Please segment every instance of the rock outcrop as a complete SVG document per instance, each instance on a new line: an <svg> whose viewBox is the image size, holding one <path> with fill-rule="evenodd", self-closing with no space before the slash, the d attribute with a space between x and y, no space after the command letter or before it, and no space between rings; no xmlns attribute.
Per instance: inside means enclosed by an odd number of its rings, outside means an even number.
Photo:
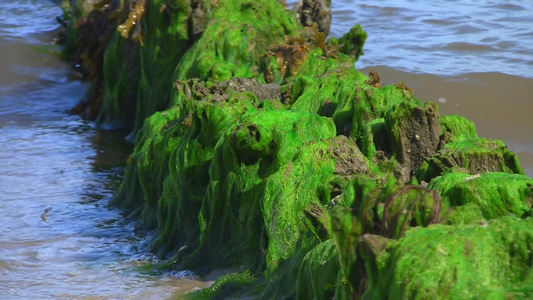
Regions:
<svg viewBox="0 0 533 300"><path fill-rule="evenodd" d="M479 139L471 122L458 116L440 116L436 103L422 103L403 83L382 86L376 73L366 76L353 68L368 35L357 25L341 38L326 39L330 20L329 1L302 1L297 16L277 1L259 0L177 1L159 0L100 1L91 13L76 1L68 10L70 49L75 61L93 83L87 98L76 111L109 127L128 127L135 136L135 149L127 161L124 179L113 203L130 210L143 225L156 231L152 250L169 259L165 267L191 270L201 275L218 268L235 268L237 272L220 277L211 288L188 295L192 297L246 297L275 299L422 298L494 298L531 296L532 238L531 214L533 180L524 176L515 155L499 141Z"/></svg>

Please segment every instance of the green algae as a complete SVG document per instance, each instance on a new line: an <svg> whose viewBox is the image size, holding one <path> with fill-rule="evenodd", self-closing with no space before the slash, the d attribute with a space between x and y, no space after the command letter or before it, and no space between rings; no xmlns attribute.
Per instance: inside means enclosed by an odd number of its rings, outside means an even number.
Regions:
<svg viewBox="0 0 533 300"><path fill-rule="evenodd" d="M295 111L305 111L315 113L333 118L339 133L349 136L357 140L362 140L365 135L367 123L385 116L385 112L397 104L405 102L411 102L415 105L421 105L420 101L393 86L386 86L379 89L363 83L369 78L356 71L352 68L346 69L335 69L323 76L311 77L302 75L291 85L292 103L290 110ZM303 64L301 73L306 74Z"/></svg>
<svg viewBox="0 0 533 300"><path fill-rule="evenodd" d="M364 234L377 234L389 238L400 238L405 231L412 227L425 226L439 222L441 214L441 199L435 192L416 186L399 184L395 179L390 177L384 181L362 177L354 179L346 189L343 196L344 200L338 202L347 204L348 206L338 205L329 211L329 215L326 225L329 234L336 246L344 279L348 284L351 295L361 294L363 288L354 283L362 281L365 274L364 264L358 257L357 245Z"/></svg>
<svg viewBox="0 0 533 300"><path fill-rule="evenodd" d="M213 10L210 20L210 24L200 38L185 55L176 69L174 75L174 79L199 78L203 80L223 81L232 78L240 77L249 78L254 77L259 79L263 76L255 69L259 64L261 54L265 53L268 47L280 43L286 35L296 35L298 28L296 21L277 1L220 1L217 8Z"/></svg>
<svg viewBox="0 0 533 300"><path fill-rule="evenodd" d="M508 216L491 221L487 224L454 226L434 225L427 228L419 228L407 231L404 237L397 241L390 241L386 247L367 252L366 259L375 258L372 262L375 266L369 274L369 287L363 298L368 299L455 299L492 298L496 299L507 298L529 298L532 292L531 269L532 265L531 252L533 245L533 219L529 218L522 220Z"/></svg>
<svg viewBox="0 0 533 300"><path fill-rule="evenodd" d="M190 46L188 31L188 24L191 13L187 4L180 1L152 0L148 0L146 13L142 20L144 41L140 51L140 72L141 76L138 86L138 93L134 128L134 132L138 131L143 124L144 120L155 112L167 109L171 105L172 84L174 80L172 76L174 69L181 60L185 52ZM160 8L164 6L169 6L161 13Z"/></svg>
<svg viewBox="0 0 533 300"><path fill-rule="evenodd" d="M297 292L296 299L309 299L313 298L320 299L330 299L335 295L337 276L340 270L339 262L335 246L331 240L327 240L317 245L310 251L306 254L301 263L298 273L298 277L296 292Z"/></svg>
<svg viewBox="0 0 533 300"><path fill-rule="evenodd" d="M223 140L219 142L215 150L210 170L210 183L200 216L200 227L202 231L202 251L212 251L224 245L232 245L233 251L243 251L255 254L261 250L259 238L263 235L267 242L265 246L267 268L272 270L280 259L285 259L291 255L298 237L306 228L305 219L301 217L305 210L313 204L320 205L317 189L334 171L332 160L327 158L327 144L313 142L316 140L333 137L335 133L333 123L329 120L316 115L301 113L297 114L286 111L267 111L251 114L232 130L227 131ZM242 262L245 254L227 257L226 263L238 258ZM256 152L251 161L248 156L250 152ZM264 230L263 234L255 231Z"/></svg>
<svg viewBox="0 0 533 300"><path fill-rule="evenodd" d="M443 135L446 135L445 139L449 142L459 142L470 139L474 139L478 138L475 127L474 123L468 120L463 117L456 115L450 115L446 116L441 116L440 122Z"/></svg>
<svg viewBox="0 0 533 300"><path fill-rule="evenodd" d="M134 121L132 117L136 112L137 91L140 78L140 72L138 64L140 48L140 45L135 45L130 41L125 40L119 36L118 32L115 32L108 43L104 56L103 75L104 86L105 86L101 110L97 118L96 122L110 128L134 128Z"/></svg>
<svg viewBox="0 0 533 300"><path fill-rule="evenodd" d="M449 173L434 179L428 187L437 190L442 196L443 203L449 207L454 207L456 209L467 204L476 204L467 208L474 216L465 216L463 220L455 215L455 211L451 212L452 223L461 222L469 223L469 220L479 220L479 213L476 211L480 211L485 219L492 219L512 214L518 217L529 216L533 202L533 180L523 175L515 174L487 172L482 175L472 175L461 173ZM458 212L459 215L466 213L465 209Z"/></svg>
<svg viewBox="0 0 533 300"><path fill-rule="evenodd" d="M352 57L356 60L363 54L363 46L368 36L368 34L364 31L360 25L354 25L349 31L349 32L344 35L340 39L331 41L331 43L341 45L339 51Z"/></svg>
<svg viewBox="0 0 533 300"><path fill-rule="evenodd" d="M494 140L474 138L475 139L466 139L461 141L448 143L434 155L425 160L420 166L416 174L417 180L429 182L435 177L447 172L459 172L468 173L473 175L488 172L503 172L513 174L525 174L519 163L516 154L506 148L503 142L499 140Z"/></svg>
<svg viewBox="0 0 533 300"><path fill-rule="evenodd" d="M114 203L132 209L148 227L158 230L152 250L172 258L164 265L205 274L214 268L236 268L241 271L223 276L210 288L190 295L199 298L327 299L386 298L526 297L531 290L531 179L518 174L486 173L478 177L453 173L459 170L476 174L492 170L523 174L515 155L499 141L478 139L473 123L459 116L439 116L436 104L420 102L404 84L381 86L377 74L362 75L353 68L367 35L356 25L343 38L327 40L312 27L302 30L292 14L275 1L176 1L148 0L136 41L122 38L116 30L105 46L103 65L105 88L99 121L133 128L137 134L135 151L127 161L125 177ZM431 183L427 188L410 183L415 171L418 180ZM115 23L122 23L127 16L121 15ZM511 213L525 220L505 217ZM430 225L445 221L450 225Z"/></svg>
<svg viewBox="0 0 533 300"><path fill-rule="evenodd" d="M242 271L244 272L239 272L227 274L220 277L208 288L199 291L185 296L184 298L190 300L199 299L197 300L206 299L226 299L231 298L235 299L251 297L257 298L257 291L255 290L260 283L258 279L248 271Z"/></svg>

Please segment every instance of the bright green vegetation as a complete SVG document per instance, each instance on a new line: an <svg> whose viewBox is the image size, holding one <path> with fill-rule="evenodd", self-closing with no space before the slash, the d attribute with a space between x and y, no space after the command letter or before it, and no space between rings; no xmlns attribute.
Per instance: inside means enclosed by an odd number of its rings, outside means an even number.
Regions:
<svg viewBox="0 0 533 300"><path fill-rule="evenodd" d="M532 189L533 187L533 180L523 175L497 172L488 172L481 175L472 175L461 173L448 173L442 176L437 177L430 183L429 188L436 190L442 196L443 204L449 207L454 207L458 212L452 211L450 216L452 223L463 222L470 223L469 218L463 220L456 218L464 212L465 206L472 210L480 211L485 219L492 219L512 214L518 217L523 217L531 214L531 208L533 201Z"/></svg>
<svg viewBox="0 0 533 300"><path fill-rule="evenodd" d="M99 8L91 21L112 28L98 47L80 50L94 77L90 98L80 110L104 123L132 129L136 136L136 146L126 165L125 177L113 203L130 210L140 223L158 232L152 250L169 258L164 267L193 270L202 276L218 269L239 270L219 278L211 288L188 295L192 298L339 299L528 298L533 289L531 208L533 199L533 180L525 177L516 157L501 141L478 138L473 123L459 116L441 116L435 103L423 103L403 84L382 86L374 75L364 76L352 66L361 53L366 33L356 25L343 38L326 40L315 26L303 28L291 12L275 1L176 1L125 1L124 10ZM93 41L78 46L93 45L95 35L82 26L79 35ZM88 53L101 55L87 60Z"/></svg>
<svg viewBox="0 0 533 300"><path fill-rule="evenodd" d="M533 294L532 249L533 251L533 220L529 218L523 220L509 216L505 216L487 223L456 226L444 225L434 225L427 228L416 228L406 232L404 237L397 241L388 241L382 245L364 245L362 253L369 270L369 287L365 299L493 299L529 299Z"/></svg>
<svg viewBox="0 0 533 300"><path fill-rule="evenodd" d="M505 146L501 140L473 139L467 139L457 142L447 143L442 149L422 163L416 175L419 180L429 181L433 178L447 172L461 172L475 175L486 172L503 172L513 174L525 174L519 163L516 155Z"/></svg>

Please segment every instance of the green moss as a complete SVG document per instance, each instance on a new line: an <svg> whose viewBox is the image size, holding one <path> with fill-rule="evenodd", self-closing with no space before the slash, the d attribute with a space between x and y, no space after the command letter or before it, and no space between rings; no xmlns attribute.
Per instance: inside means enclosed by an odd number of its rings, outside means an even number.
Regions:
<svg viewBox="0 0 533 300"><path fill-rule="evenodd" d="M137 93L140 77L139 67L138 63L139 59L140 45L124 39L120 35L116 30L108 44L104 56L103 75L105 89L104 91L102 107L96 122L108 128L133 128L134 120L132 117L136 112Z"/></svg>
<svg viewBox="0 0 533 300"><path fill-rule="evenodd" d="M511 217L504 217L482 225L470 225L454 226L436 225L425 228L418 228L407 231L404 237L396 242L390 242L384 250L375 253L375 258L372 262L376 267L370 274L369 288L364 299L465 299L482 298L486 299L519 298L525 299L531 297L533 283L531 274L533 242L533 220L530 218L522 220Z"/></svg>
<svg viewBox="0 0 533 300"><path fill-rule="evenodd" d="M516 156L513 152L507 149L503 142L499 140L477 139L466 139L461 141L446 144L442 149L422 163L416 174L417 179L429 182L435 177L447 172L457 171L474 175L486 172L504 172L514 174L525 174L520 165Z"/></svg>
<svg viewBox="0 0 533 300"><path fill-rule="evenodd" d="M244 271L242 272L232 273L221 276L215 281L211 287L184 296L183 298L191 300L198 299L217 299L240 298L249 297L255 295L253 288L261 283L253 274L248 271Z"/></svg>
<svg viewBox="0 0 533 300"><path fill-rule="evenodd" d="M442 134L446 135L447 142L459 142L464 141L470 139L477 139L478 137L476 131L475 126L472 121L466 119L460 116L454 115L450 115L448 116L442 116L440 120Z"/></svg>
<svg viewBox="0 0 533 300"><path fill-rule="evenodd" d="M341 38L340 38L338 43L342 45L339 50L344 53L353 57L357 60L363 53L362 49L365 42L368 36L366 32L362 28L360 25L355 25Z"/></svg>
<svg viewBox="0 0 533 300"><path fill-rule="evenodd" d="M277 1L271 1L263 0L259 1L239 0L237 1L220 1L218 7L214 9L210 17L209 25L201 37L185 55L176 69L174 75L175 79L199 78L203 80L222 81L237 77L262 79L262 74L257 71L260 60L260 56L265 53L268 47L281 43L286 35L296 35L298 28L296 21Z"/></svg>
<svg viewBox="0 0 533 300"><path fill-rule="evenodd" d="M420 104L422 103L394 86L385 86L380 89L363 84L367 77L351 68L341 69L328 73L323 76L312 77L301 75L291 87L292 105L290 109L294 111L306 111L330 117L335 121L337 132L359 140L365 136L367 123L375 119L384 118L385 112L397 104L406 101Z"/></svg>
<svg viewBox="0 0 533 300"><path fill-rule="evenodd" d="M533 180L525 176L516 174L498 173L489 172L482 175L472 175L460 173L449 173L438 177L433 180L428 187L437 190L442 197L443 204L452 207L463 206L467 204L475 204L478 208L471 206L452 211L450 222L468 223L479 219L479 210L486 219L492 219L512 214L521 217L530 213L533 202ZM459 216L464 217L463 221Z"/></svg>

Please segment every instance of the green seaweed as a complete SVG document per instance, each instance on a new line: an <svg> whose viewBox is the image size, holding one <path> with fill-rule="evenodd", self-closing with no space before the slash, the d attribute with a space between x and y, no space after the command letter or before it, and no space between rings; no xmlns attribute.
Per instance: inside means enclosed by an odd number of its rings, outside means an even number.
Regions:
<svg viewBox="0 0 533 300"><path fill-rule="evenodd" d="M144 120L155 112L165 110L171 105L172 85L174 81L172 74L191 44L188 32L190 25L188 25L191 14L189 7L179 1L153 0L148 0L148 10L142 19L144 43L140 50L140 59L139 63L141 76L138 86L138 93L134 127L134 132L138 131L143 124ZM163 11L159 10L163 6L167 8Z"/></svg>
<svg viewBox="0 0 533 300"><path fill-rule="evenodd" d="M257 68L260 61L259 57L266 52L268 47L280 43L286 35L294 35L298 29L296 21L277 1L252 1L240 0L238 1L220 1L210 16L210 24L200 38L185 55L176 69L173 78L178 79L199 78L203 80L222 81L237 77L262 79L262 75Z"/></svg>
<svg viewBox="0 0 533 300"><path fill-rule="evenodd" d="M456 115L450 115L446 116L442 116L440 120L442 134L446 136L444 139L448 142L459 142L470 139L474 139L478 138L475 127L474 123L468 120L463 117Z"/></svg>
<svg viewBox="0 0 533 300"><path fill-rule="evenodd" d="M137 91L140 78L140 72L138 63L140 52L140 46L133 43L120 37L118 32L115 32L108 43L104 56L103 72L104 90L102 106L97 118L96 123L109 128L124 128L131 129L134 125L134 119L131 117L136 113Z"/></svg>
<svg viewBox="0 0 533 300"><path fill-rule="evenodd" d="M481 225L476 224L456 226L442 225L434 225L427 228L417 228L406 232L404 237L397 241L389 241L386 247L365 247L365 259L374 266L369 274L369 287L363 299L471 299L475 298L494 299L512 298L525 299L532 296L533 277L531 276L533 240L533 219L529 218L522 220L510 216L506 216Z"/></svg>
<svg viewBox="0 0 533 300"><path fill-rule="evenodd" d="M459 172L468 173L473 175L480 174L487 172L504 172L512 174L525 174L519 163L516 154L508 149L503 142L499 140L479 139L474 138L445 144L445 146L434 155L426 159L420 166L416 173L417 180L429 182L437 176L447 172Z"/></svg>
<svg viewBox="0 0 533 300"><path fill-rule="evenodd" d="M470 206L469 210L473 209L472 214L477 210L481 212L485 219L492 219L512 214L518 217L529 216L533 202L533 180L523 175L493 172L489 172L481 175L472 175L461 173L448 173L432 180L428 187L436 190L441 194L444 205L457 208L469 204L475 204L478 208ZM451 217L455 217L452 223L461 222L468 222L473 217L467 216L463 219L454 216L456 211L452 211ZM458 212L462 214L464 210ZM475 220L479 218L473 218Z"/></svg>
<svg viewBox="0 0 533 300"><path fill-rule="evenodd" d="M404 83L382 86L376 73L366 76L355 70L353 63L360 55L367 35L357 24L341 39L327 38L314 26L302 28L293 14L276 1L213 1L144 0L126 1L107 6L103 2L90 13L74 2L70 18L79 20L80 29L70 31L71 35L81 34L80 52L95 79L88 108L101 123L133 129L137 144L126 164L125 177L113 203L126 208L156 232L152 250L169 259L161 267L192 270L202 275L223 267L239 271L220 277L211 288L189 295L193 298L331 299L376 298L527 298L531 292L531 233L532 180L524 176L515 155L501 141L478 139L473 123L459 116L440 116L436 104L419 101ZM93 38L97 32L109 33L100 40ZM82 31L99 24L98 31ZM136 9L145 11L134 19Z"/></svg>

